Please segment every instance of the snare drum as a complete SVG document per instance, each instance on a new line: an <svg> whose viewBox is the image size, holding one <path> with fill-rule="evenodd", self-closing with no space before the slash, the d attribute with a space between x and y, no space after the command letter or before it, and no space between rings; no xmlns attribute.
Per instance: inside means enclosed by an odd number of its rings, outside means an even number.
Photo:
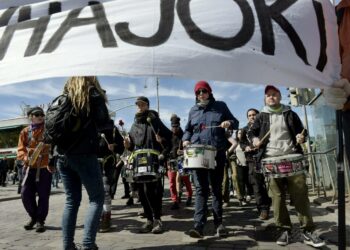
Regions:
<svg viewBox="0 0 350 250"><path fill-rule="evenodd" d="M301 154L289 154L289 155L273 157L266 158L262 160L261 165L262 163L262 170L265 175L266 176L274 178L280 178L292 176L300 174L306 173L306 167L308 166L308 162L306 158Z"/></svg>
<svg viewBox="0 0 350 250"><path fill-rule="evenodd" d="M129 159L129 163L130 163L129 167L132 168L133 181L141 183L148 182L152 182L156 181L160 178L162 174L160 170L159 162L159 158L160 153L158 151L151 149L140 149L134 151L131 155Z"/></svg>
<svg viewBox="0 0 350 250"><path fill-rule="evenodd" d="M186 169L215 169L216 163L215 159L216 155L216 148L212 146L208 145L206 145L194 144L189 146L184 149L184 159L183 168Z"/></svg>

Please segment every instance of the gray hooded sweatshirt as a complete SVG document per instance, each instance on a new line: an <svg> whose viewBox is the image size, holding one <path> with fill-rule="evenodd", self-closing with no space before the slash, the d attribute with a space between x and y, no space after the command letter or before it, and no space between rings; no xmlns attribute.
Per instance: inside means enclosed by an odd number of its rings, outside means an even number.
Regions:
<svg viewBox="0 0 350 250"><path fill-rule="evenodd" d="M265 156L269 157L278 156L289 154L293 153L294 146L288 129L286 123L284 119L283 113L291 109L290 107L282 104L282 108L279 112L275 112L270 108L268 106L264 106L262 112L269 114L270 123L270 127L271 131L269 141L266 147Z"/></svg>

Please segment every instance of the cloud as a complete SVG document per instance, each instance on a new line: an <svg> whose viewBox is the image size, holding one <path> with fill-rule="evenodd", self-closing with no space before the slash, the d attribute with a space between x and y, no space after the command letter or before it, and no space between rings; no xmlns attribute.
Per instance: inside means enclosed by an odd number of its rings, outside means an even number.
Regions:
<svg viewBox="0 0 350 250"><path fill-rule="evenodd" d="M60 81L53 79L49 79L47 80L34 82L30 82L14 84L3 86L1 88L0 96L8 96L21 98L32 99L38 100L39 98L46 97L54 98L61 93L63 88L64 82L60 83Z"/></svg>

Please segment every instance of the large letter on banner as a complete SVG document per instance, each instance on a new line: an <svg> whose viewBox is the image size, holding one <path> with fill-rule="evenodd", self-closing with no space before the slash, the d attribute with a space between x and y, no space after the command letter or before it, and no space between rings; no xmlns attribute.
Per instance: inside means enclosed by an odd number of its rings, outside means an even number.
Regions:
<svg viewBox="0 0 350 250"><path fill-rule="evenodd" d="M0 85L16 82L52 77L79 75L171 76L200 79L255 83L270 83L300 87L329 87L340 74L340 65L336 19L333 6L329 0L151 0L144 1L134 0L102 0L98 1L80 0L43 1L37 0L0 1Z"/></svg>

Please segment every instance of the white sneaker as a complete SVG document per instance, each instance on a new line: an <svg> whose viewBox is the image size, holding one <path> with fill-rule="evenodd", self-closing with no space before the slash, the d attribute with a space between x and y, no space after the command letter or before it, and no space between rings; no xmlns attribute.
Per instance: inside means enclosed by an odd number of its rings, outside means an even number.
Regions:
<svg viewBox="0 0 350 250"><path fill-rule="evenodd" d="M252 199L250 195L247 195L245 200L246 200L247 203L249 203Z"/></svg>

